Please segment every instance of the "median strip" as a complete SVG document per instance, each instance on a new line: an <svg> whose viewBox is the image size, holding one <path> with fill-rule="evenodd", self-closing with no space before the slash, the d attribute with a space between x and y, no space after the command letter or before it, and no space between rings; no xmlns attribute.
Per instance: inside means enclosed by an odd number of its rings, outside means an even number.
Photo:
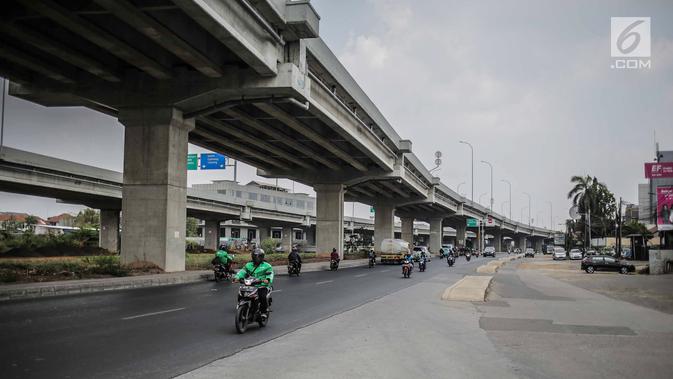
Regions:
<svg viewBox="0 0 673 379"><path fill-rule="evenodd" d="M178 308L161 311L143 314L140 315L130 316L122 318L122 320L128 320L145 317L157 315L174 312L186 309L183 306L182 308Z"/></svg>
<svg viewBox="0 0 673 379"><path fill-rule="evenodd" d="M490 283L493 277L491 276L466 276L445 290L442 296L442 300L465 301L485 301Z"/></svg>

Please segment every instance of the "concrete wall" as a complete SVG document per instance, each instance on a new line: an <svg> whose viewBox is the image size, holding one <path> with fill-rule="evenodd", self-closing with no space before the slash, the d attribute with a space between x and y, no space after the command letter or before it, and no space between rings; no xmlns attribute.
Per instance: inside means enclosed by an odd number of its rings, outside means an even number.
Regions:
<svg viewBox="0 0 673 379"><path fill-rule="evenodd" d="M655 250L651 249L649 252L649 271L651 275L668 274L673 273L673 250Z"/></svg>

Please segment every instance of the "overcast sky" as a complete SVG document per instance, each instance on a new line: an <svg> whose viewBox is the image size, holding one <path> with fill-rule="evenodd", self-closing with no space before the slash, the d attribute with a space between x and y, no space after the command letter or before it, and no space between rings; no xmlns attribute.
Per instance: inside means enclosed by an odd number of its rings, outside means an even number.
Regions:
<svg viewBox="0 0 673 379"><path fill-rule="evenodd" d="M313 0L313 5L321 16L320 34L401 136L413 140L413 150L428 167L432 167L436 149L442 151L444 159L439 175L443 182L455 190L462 181L460 192L470 195L470 148L457 141L468 140L475 148L475 201L489 190L489 168L479 161L488 160L494 165L494 208L498 213L509 192L501 179L512 181L512 217L518 220L528 200L521 192L532 193L532 216L538 225L550 226L548 201L553 202L554 224L561 223L568 210L567 196L570 176L590 174L605 182L615 194L631 202L637 202L637 183L644 181L643 162L654 158L654 132L663 149L673 149L673 3L669 1L552 1L340 0ZM114 119L83 108L47 109L15 98L7 98L5 145L115 170L123 168L123 128ZM651 16L652 69L620 70L610 68L610 20L612 16ZM0 192L0 210L29 212L44 217L63 211L76 211L78 207L59 204L54 201ZM232 171L212 173L189 172L190 184L233 178ZM239 167L239 182L254 179L254 167ZM359 205L355 215L367 216L370 208ZM310 188L297 184L296 190L312 193ZM290 188L290 181L281 179L280 184ZM190 152L202 151L190 145ZM350 217L351 207L347 206L345 213ZM488 193L480 198L487 204Z"/></svg>

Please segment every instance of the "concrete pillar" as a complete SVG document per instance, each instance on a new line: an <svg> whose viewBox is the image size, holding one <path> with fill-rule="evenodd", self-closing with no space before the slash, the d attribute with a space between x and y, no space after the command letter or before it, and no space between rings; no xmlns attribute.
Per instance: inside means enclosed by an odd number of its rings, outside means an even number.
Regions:
<svg viewBox="0 0 673 379"><path fill-rule="evenodd" d="M268 225L262 224L257 224L258 227L257 232L258 238L260 243L270 237L270 228Z"/></svg>
<svg viewBox="0 0 673 379"><path fill-rule="evenodd" d="M502 235L501 231L497 229L494 229L489 231L490 234L493 235L493 240L492 244L496 251L497 252L502 252Z"/></svg>
<svg viewBox="0 0 673 379"><path fill-rule="evenodd" d="M344 213L343 209L344 197L344 189L342 184L320 184L313 186L316 193L316 254L329 255L334 247L342 258L343 257L344 221Z"/></svg>
<svg viewBox="0 0 673 379"><path fill-rule="evenodd" d="M220 220L205 220L204 237L204 248L212 250L216 250L219 248L220 236Z"/></svg>
<svg viewBox="0 0 673 379"><path fill-rule="evenodd" d="M119 210L100 209L100 222L99 243L99 247L112 252L119 252L119 236L120 214Z"/></svg>
<svg viewBox="0 0 673 379"><path fill-rule="evenodd" d="M414 228L414 218L410 217L405 217L401 218L401 239L406 241L410 243L413 243L414 238L413 240L414 234L413 236Z"/></svg>
<svg viewBox="0 0 673 379"><path fill-rule="evenodd" d="M527 245L526 236L520 236L517 241L517 247L520 248L523 252L527 247Z"/></svg>
<svg viewBox="0 0 673 379"><path fill-rule="evenodd" d="M428 247L431 253L438 253L441 248L443 232L443 218L433 218L429 220L430 228L429 241L429 245Z"/></svg>
<svg viewBox="0 0 673 379"><path fill-rule="evenodd" d="M542 249L543 239L541 238L538 238L534 239L534 250L538 253L542 253Z"/></svg>
<svg viewBox="0 0 673 379"><path fill-rule="evenodd" d="M375 245L375 250L380 251L381 242L385 239L394 238L394 207L387 205L375 205L375 229L374 233ZM413 239L406 242L412 243Z"/></svg>
<svg viewBox="0 0 673 379"><path fill-rule="evenodd" d="M466 246L466 234L467 228L465 223L460 223L456 225L455 224L454 228L456 231L456 245L461 246Z"/></svg>
<svg viewBox="0 0 673 379"><path fill-rule="evenodd" d="M291 249L293 241L293 228L288 226L285 226L282 228L281 245L283 247L284 251L289 253Z"/></svg>
<svg viewBox="0 0 673 379"><path fill-rule="evenodd" d="M194 119L183 120L181 111L170 107L149 107L145 108L120 108L119 120L125 127L122 211L122 231L121 262L126 263L145 261L154 263L167 272L184 271L185 267L186 192L187 178L186 162L188 149L188 134L194 127Z"/></svg>

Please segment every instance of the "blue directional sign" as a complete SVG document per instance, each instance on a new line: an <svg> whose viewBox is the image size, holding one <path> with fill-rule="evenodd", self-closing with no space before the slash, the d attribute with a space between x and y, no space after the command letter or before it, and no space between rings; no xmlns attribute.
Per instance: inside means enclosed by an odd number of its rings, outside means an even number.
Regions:
<svg viewBox="0 0 673 379"><path fill-rule="evenodd" d="M202 153L200 156L200 169L204 170L221 169L225 169L226 165L226 158L224 155L216 153Z"/></svg>

